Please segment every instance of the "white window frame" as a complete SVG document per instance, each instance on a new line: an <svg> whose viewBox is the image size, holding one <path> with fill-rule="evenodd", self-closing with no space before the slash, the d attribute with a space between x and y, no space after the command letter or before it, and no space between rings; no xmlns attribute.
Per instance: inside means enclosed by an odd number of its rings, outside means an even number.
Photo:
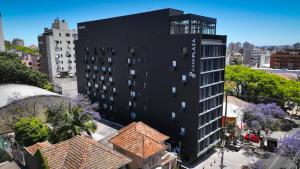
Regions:
<svg viewBox="0 0 300 169"><path fill-rule="evenodd" d="M182 75L182 78L181 78L183 82L186 82L187 78L186 75Z"/></svg>
<svg viewBox="0 0 300 169"><path fill-rule="evenodd" d="M172 61L172 66L175 67L176 67L177 64L176 61Z"/></svg>

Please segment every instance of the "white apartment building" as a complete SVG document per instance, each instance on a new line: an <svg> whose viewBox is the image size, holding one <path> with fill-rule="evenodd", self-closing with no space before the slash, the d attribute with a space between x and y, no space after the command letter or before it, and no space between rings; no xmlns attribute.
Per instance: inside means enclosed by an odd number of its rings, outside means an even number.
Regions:
<svg viewBox="0 0 300 169"><path fill-rule="evenodd" d="M55 78L59 78L70 77L76 76L76 69L75 50L75 46L74 42L77 38L78 34L76 30L69 29L68 24L63 20L59 20L58 18L53 21L51 29L45 28L43 34L38 36L39 47L41 58L40 57L41 62L40 71L45 73L49 76L49 80L53 82Z"/></svg>

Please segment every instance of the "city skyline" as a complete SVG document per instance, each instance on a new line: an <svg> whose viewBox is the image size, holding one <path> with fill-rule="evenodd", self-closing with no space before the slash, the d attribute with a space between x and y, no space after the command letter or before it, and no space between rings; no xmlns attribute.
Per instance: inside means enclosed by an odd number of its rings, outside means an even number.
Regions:
<svg viewBox="0 0 300 169"><path fill-rule="evenodd" d="M283 4L280 0L268 1L260 1L256 0L249 2L234 0L229 1L225 3L219 0L213 1L195 1L193 0L188 3L178 0L174 1L168 0L161 2L154 0L147 0L142 2L136 1L103 1L99 2L95 1L86 1L78 0L73 2L67 1L36 1L30 0L22 5L14 0L12 1L0 0L0 11L2 15L5 39L10 41L14 38L22 38L27 46L33 44L37 45L37 36L43 32L44 27L49 27L54 18L58 17L67 21L72 29L76 29L76 24L80 22L113 17L165 8L174 8L205 16L210 16L217 19L219 28L218 34L228 34L228 42L241 42L248 41L258 46L269 45L292 45L300 40L299 22L300 12L296 9L300 2L288 0Z"/></svg>

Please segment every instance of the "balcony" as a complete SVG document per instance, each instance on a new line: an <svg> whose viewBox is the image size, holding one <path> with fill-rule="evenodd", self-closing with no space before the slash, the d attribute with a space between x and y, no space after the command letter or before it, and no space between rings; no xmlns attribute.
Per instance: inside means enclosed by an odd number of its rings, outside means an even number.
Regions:
<svg viewBox="0 0 300 169"><path fill-rule="evenodd" d="M177 154L165 151L162 154L161 161L161 165L163 169L170 169L175 168L175 167L177 164Z"/></svg>

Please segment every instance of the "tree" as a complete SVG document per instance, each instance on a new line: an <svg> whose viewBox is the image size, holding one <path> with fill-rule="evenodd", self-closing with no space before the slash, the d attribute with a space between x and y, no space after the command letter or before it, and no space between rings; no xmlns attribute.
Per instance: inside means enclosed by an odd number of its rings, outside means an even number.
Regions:
<svg viewBox="0 0 300 169"><path fill-rule="evenodd" d="M243 120L246 124L248 128L255 131L256 131L259 135L261 130L265 131L268 135L268 131L270 130L275 131L273 130L278 130L280 121L280 119L283 119L286 115L284 111L278 106L274 103L270 103L268 104L251 104L244 108L243 110L244 114L244 118ZM263 144L263 142L261 142L261 147Z"/></svg>
<svg viewBox="0 0 300 169"><path fill-rule="evenodd" d="M48 90L52 90L53 89L52 85L48 82L47 75L37 71L31 69L22 64L20 59L16 55L5 53L0 53L0 83L21 83L40 87Z"/></svg>
<svg viewBox="0 0 300 169"><path fill-rule="evenodd" d="M43 156L41 151L40 150L39 148L35 153L34 156L35 161L36 159L36 163L38 167L38 168L43 169L49 169L49 167L47 159Z"/></svg>
<svg viewBox="0 0 300 169"><path fill-rule="evenodd" d="M290 159L297 167L298 169L300 166L300 130L293 135L289 136L285 138L280 142L279 151L280 155L282 155L282 156Z"/></svg>
<svg viewBox="0 0 300 169"><path fill-rule="evenodd" d="M20 118L25 117L37 117L38 113L39 115L38 108L38 99L40 98L32 98L24 100L25 99L20 98L20 96L16 93L13 94L13 95L8 98L8 105L5 109L1 109L0 112L0 119L2 119L2 124L0 127L11 129L13 129L15 124Z"/></svg>
<svg viewBox="0 0 300 169"><path fill-rule="evenodd" d="M90 114L84 113L82 108L79 106L71 106L71 104L70 103L68 107L62 104L56 106L54 106L48 109L47 114L47 121L50 125L51 126L50 137L50 142L55 143L66 140L80 134L81 132L85 132L89 135L91 136L91 134L95 131L97 127L93 120L93 118Z"/></svg>
<svg viewBox="0 0 300 169"><path fill-rule="evenodd" d="M286 102L290 101L300 105L300 82L295 81L286 79L275 74L268 73L264 71L252 69L241 65L235 65L231 66L226 66L225 71L225 87L229 88L235 96L236 96L247 101L256 103L261 102L275 102L283 108Z"/></svg>
<svg viewBox="0 0 300 169"><path fill-rule="evenodd" d="M45 141L47 139L48 135L48 127L47 125L42 123L42 121L37 118L33 118L29 117L30 118L20 118L16 123L14 127L15 133L15 139L20 145L25 146L29 146L34 144L37 142Z"/></svg>
<svg viewBox="0 0 300 169"><path fill-rule="evenodd" d="M84 114L88 114L92 115L94 119L99 120L101 119L100 114L97 110L99 106L98 103L91 103L91 102L87 96L80 94L79 94L77 98L78 99L73 99L73 101L83 109L84 110L82 110Z"/></svg>

